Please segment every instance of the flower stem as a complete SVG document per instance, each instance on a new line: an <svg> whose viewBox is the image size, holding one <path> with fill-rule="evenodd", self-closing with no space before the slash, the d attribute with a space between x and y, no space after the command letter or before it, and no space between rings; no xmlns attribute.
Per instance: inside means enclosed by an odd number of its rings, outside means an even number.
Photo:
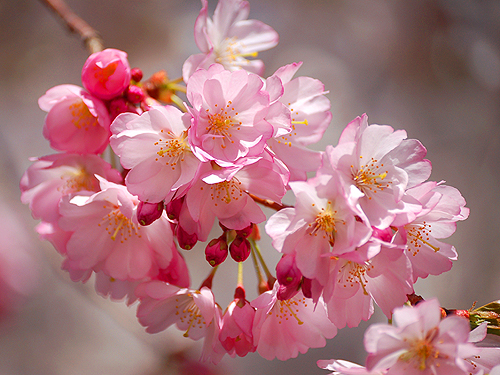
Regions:
<svg viewBox="0 0 500 375"><path fill-rule="evenodd" d="M200 289L202 289L204 287L206 287L210 289L212 288L212 284L213 278L218 268L218 264L217 266L213 267L210 273L207 277L202 283L199 288Z"/></svg>
<svg viewBox="0 0 500 375"><path fill-rule="evenodd" d="M243 262L238 262L238 276L237 285L241 287L243 287Z"/></svg>
<svg viewBox="0 0 500 375"><path fill-rule="evenodd" d="M253 249L255 249L255 252L264 271L266 275L269 288L271 289L276 279L271 273L268 268L262 256L259 248L254 239L249 238L249 240L251 244Z"/></svg>
<svg viewBox="0 0 500 375"><path fill-rule="evenodd" d="M39 0L51 9L56 14L60 17L70 32L78 34L84 43L87 50L91 53L102 51L104 49L103 42L98 32L89 25L81 18L72 11L70 7L66 4L64 0Z"/></svg>

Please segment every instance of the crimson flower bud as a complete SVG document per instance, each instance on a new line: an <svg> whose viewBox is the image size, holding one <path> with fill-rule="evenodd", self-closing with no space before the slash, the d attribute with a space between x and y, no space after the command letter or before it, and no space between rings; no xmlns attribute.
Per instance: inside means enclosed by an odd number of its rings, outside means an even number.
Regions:
<svg viewBox="0 0 500 375"><path fill-rule="evenodd" d="M143 90L139 87L134 85L130 85L127 90L126 93L127 100L134 104L139 103L143 101L145 97Z"/></svg>
<svg viewBox="0 0 500 375"><path fill-rule="evenodd" d="M131 79L136 82L140 82L143 77L143 73L141 69L139 68L134 68L132 69L131 70Z"/></svg>
<svg viewBox="0 0 500 375"><path fill-rule="evenodd" d="M206 259L211 266L214 267L224 262L227 257L228 253L228 248L224 234L222 236L216 239L212 239L206 247L205 252Z"/></svg>
<svg viewBox="0 0 500 375"><path fill-rule="evenodd" d="M184 200L184 198L179 198L171 201L167 204L165 208L167 213L168 218L171 220L178 220L180 216L180 212L181 212Z"/></svg>
<svg viewBox="0 0 500 375"><path fill-rule="evenodd" d="M231 243L229 249L231 256L234 260L238 262L242 262L246 260L250 254L251 250L250 243L247 239L242 237L238 235Z"/></svg>
<svg viewBox="0 0 500 375"><path fill-rule="evenodd" d="M312 298L312 280L304 277L302 281L302 284L301 289L303 293L303 295L307 298Z"/></svg>
<svg viewBox="0 0 500 375"><path fill-rule="evenodd" d="M290 286L280 285L277 292L277 296L276 294L278 300L288 300L290 299L298 293L298 289L297 286L291 285Z"/></svg>
<svg viewBox="0 0 500 375"><path fill-rule="evenodd" d="M112 120L120 114L123 113L130 111L127 103L124 98L119 97L121 98L116 98L111 101L109 105L109 110Z"/></svg>
<svg viewBox="0 0 500 375"><path fill-rule="evenodd" d="M276 267L276 276L279 283L283 286L293 286L298 287L302 277L301 273L297 267L295 261L295 255L291 254L285 254L278 263Z"/></svg>
<svg viewBox="0 0 500 375"><path fill-rule="evenodd" d="M197 242L198 238L196 233L190 234L185 231L180 225L177 225L176 230L176 234L179 246L183 249L186 250L191 250Z"/></svg>
<svg viewBox="0 0 500 375"><path fill-rule="evenodd" d="M244 238L248 238L252 233L254 224L250 224L249 226L241 230L236 230L237 235Z"/></svg>
<svg viewBox="0 0 500 375"><path fill-rule="evenodd" d="M151 224L155 221L160 218L163 212L164 207L164 203L163 201L156 203L143 202L141 201L137 207L137 220L142 226L146 226Z"/></svg>

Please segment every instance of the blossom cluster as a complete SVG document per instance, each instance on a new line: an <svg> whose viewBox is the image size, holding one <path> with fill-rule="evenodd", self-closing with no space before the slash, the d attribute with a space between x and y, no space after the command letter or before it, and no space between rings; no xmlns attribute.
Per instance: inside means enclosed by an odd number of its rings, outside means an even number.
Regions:
<svg viewBox="0 0 500 375"><path fill-rule="evenodd" d="M285 360L325 344L341 327L353 327L372 316L375 302L387 316L406 302L416 280L448 271L458 256L453 246L440 241L455 232L456 222L466 219L469 212L459 191L441 182L427 181L432 171L423 144L407 137L406 132L386 125L370 125L365 113L347 125L337 145L320 152L306 148L321 139L332 118L324 86L317 78L295 76L302 63L287 64L265 78L263 61L249 58L278 44L278 35L270 26L248 18L248 2L240 0L220 0L212 18L208 17L208 1L202 0L202 8L195 24L195 41L202 53L190 56L183 65L182 78L170 81L163 71L143 82L140 68L131 69L126 53L111 48L91 55L82 68L83 88L71 85L55 86L39 99L40 108L47 112L42 134L59 153L36 158L21 179L22 202L29 204L33 216L41 221L36 230L64 257L63 267L74 281L86 281L95 273L96 289L99 294L138 303L137 318L153 334L174 325L193 340L205 338L202 357L216 363L226 354L242 356L255 351L265 358ZM227 260L229 255L239 266L233 301L223 311L212 292L212 280L219 265ZM192 287L183 251L198 251L197 242L207 242L203 256L214 269L198 288ZM283 256L272 273L267 266L257 244L260 234L257 224L267 221L261 205L277 210L264 225L274 247ZM251 258L259 274L258 296L249 302L246 297L241 264ZM110 161L119 156L119 170L99 155L110 149ZM294 206L283 204L282 199L290 189L296 198ZM185 92L185 101L177 95Z"/></svg>

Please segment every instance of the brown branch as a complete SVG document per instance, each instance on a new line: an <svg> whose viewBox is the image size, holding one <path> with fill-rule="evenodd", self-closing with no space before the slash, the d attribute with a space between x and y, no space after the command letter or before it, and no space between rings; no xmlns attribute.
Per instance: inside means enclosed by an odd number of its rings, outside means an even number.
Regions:
<svg viewBox="0 0 500 375"><path fill-rule="evenodd" d="M39 0L51 9L56 14L60 17L69 30L70 32L78 34L84 43L89 52L93 53L101 51L104 49L102 40L98 32L89 25L81 18L73 12L65 2L64 0Z"/></svg>
<svg viewBox="0 0 500 375"><path fill-rule="evenodd" d="M290 207L290 206L285 205L272 201L273 200L264 199L250 193L247 194L256 202L262 205L275 210L278 211L285 208Z"/></svg>

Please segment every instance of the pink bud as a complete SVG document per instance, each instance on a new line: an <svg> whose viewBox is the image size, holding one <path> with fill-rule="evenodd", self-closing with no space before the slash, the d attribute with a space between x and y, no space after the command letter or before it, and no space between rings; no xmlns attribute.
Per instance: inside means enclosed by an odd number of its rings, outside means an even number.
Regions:
<svg viewBox="0 0 500 375"><path fill-rule="evenodd" d="M206 247L205 252L206 259L211 266L214 267L224 262L227 257L228 253L228 248L224 234L222 236L216 239L211 240Z"/></svg>
<svg viewBox="0 0 500 375"><path fill-rule="evenodd" d="M126 92L126 96L129 101L134 104L139 103L143 101L145 97L143 90L139 87L131 84Z"/></svg>
<svg viewBox="0 0 500 375"><path fill-rule="evenodd" d="M276 295L278 300L288 300L290 299L298 293L298 286L292 285L288 286L280 285L279 287Z"/></svg>
<svg viewBox="0 0 500 375"><path fill-rule="evenodd" d="M276 267L276 276L279 283L283 286L293 286L298 287L302 277L301 273L297 267L295 261L295 255L291 254L285 254L278 263Z"/></svg>
<svg viewBox="0 0 500 375"><path fill-rule="evenodd" d="M178 220L181 212L184 200L184 197L183 197L171 201L167 204L165 210L166 208L167 215L170 220Z"/></svg>
<svg viewBox="0 0 500 375"><path fill-rule="evenodd" d="M231 256L234 260L238 262L242 262L246 260L250 254L251 250L250 244L247 239L240 236L236 236L236 237L230 245L229 250Z"/></svg>
<svg viewBox="0 0 500 375"><path fill-rule="evenodd" d="M160 218L163 212L164 206L163 201L156 203L143 202L141 201L137 207L137 220L142 226L146 226L151 224L155 221Z"/></svg>
<svg viewBox="0 0 500 375"><path fill-rule="evenodd" d="M120 97L120 98L113 99L109 104L109 109L110 115L112 119L116 118L119 114L127 112L129 112L129 107L125 99Z"/></svg>
<svg viewBox="0 0 500 375"><path fill-rule="evenodd" d="M107 49L91 54L85 63L82 70L82 82L85 88L92 94L101 99L108 100L121 95L130 83L131 75L131 70L127 58L127 54L122 51L114 49Z"/></svg>
<svg viewBox="0 0 500 375"><path fill-rule="evenodd" d="M143 73L141 69L139 68L134 68L132 69L131 70L131 79L136 82L140 82L143 77Z"/></svg>
<svg viewBox="0 0 500 375"><path fill-rule="evenodd" d="M176 230L176 234L179 246L183 249L187 250L191 250L197 242L198 238L196 233L192 234L187 233L180 225L177 225Z"/></svg>

